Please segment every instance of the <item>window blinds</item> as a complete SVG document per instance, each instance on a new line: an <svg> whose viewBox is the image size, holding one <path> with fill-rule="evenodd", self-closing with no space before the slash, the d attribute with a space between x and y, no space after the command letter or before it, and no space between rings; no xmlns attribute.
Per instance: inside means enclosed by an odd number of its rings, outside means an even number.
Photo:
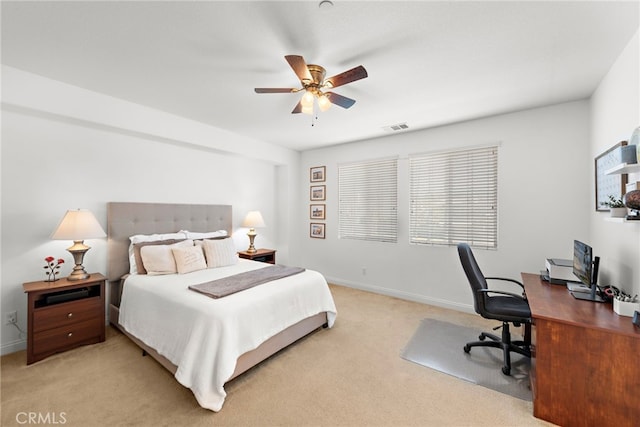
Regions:
<svg viewBox="0 0 640 427"><path fill-rule="evenodd" d="M339 238L361 240L385 242L397 242L397 158L376 160L345 164L340 164L338 168L339 190Z"/></svg>
<svg viewBox="0 0 640 427"><path fill-rule="evenodd" d="M409 169L411 209L410 214L410 242L418 244L447 245L456 245L460 242L466 242L472 246L490 249L497 249L497 164L498 146L489 146L477 148L421 154L409 156Z"/></svg>

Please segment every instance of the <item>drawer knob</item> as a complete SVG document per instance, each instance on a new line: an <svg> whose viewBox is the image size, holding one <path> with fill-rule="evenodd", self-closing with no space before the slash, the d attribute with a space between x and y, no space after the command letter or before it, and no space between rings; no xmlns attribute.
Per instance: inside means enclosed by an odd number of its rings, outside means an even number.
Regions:
<svg viewBox="0 0 640 427"><path fill-rule="evenodd" d="M69 332L67 336L67 337L71 338L69 337L72 337L73 333L71 332Z"/></svg>
<svg viewBox="0 0 640 427"><path fill-rule="evenodd" d="M67 317L70 318L74 317L73 316L73 313L68 313Z"/></svg>

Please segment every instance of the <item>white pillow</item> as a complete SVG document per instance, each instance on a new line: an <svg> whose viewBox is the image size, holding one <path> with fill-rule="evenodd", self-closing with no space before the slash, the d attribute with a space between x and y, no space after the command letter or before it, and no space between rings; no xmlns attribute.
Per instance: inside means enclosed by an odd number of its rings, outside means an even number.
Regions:
<svg viewBox="0 0 640 427"><path fill-rule="evenodd" d="M178 274L183 274L199 270L207 269L207 266L201 245L199 246L191 246L189 247L172 247L171 250L175 259Z"/></svg>
<svg viewBox="0 0 640 427"><path fill-rule="evenodd" d="M189 247L193 246L193 240L185 240L171 245L155 245L143 246L140 250L141 258L148 275L154 275L173 274L177 273L177 268L176 263L171 249L178 247Z"/></svg>
<svg viewBox="0 0 640 427"><path fill-rule="evenodd" d="M219 237L226 237L228 234L226 230L221 230L210 232L193 232L185 230L181 230L182 233L184 233L187 239L197 240L198 239L205 239Z"/></svg>
<svg viewBox="0 0 640 427"><path fill-rule="evenodd" d="M204 250L205 255L208 268L213 268L237 264L238 260L238 257L234 242L230 237L225 239L211 240L203 240L201 244Z"/></svg>
<svg viewBox="0 0 640 427"><path fill-rule="evenodd" d="M130 243L128 252L129 258L130 270L130 274L138 274L133 245L137 243L157 241L175 239L181 240L186 238L186 233L181 231L174 233L162 234L142 235L142 234L130 236Z"/></svg>

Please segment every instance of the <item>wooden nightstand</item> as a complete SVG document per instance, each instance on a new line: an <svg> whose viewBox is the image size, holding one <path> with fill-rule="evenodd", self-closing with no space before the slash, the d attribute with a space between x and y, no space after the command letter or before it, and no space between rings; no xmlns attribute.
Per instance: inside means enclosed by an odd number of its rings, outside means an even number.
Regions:
<svg viewBox="0 0 640 427"><path fill-rule="evenodd" d="M28 294L28 324L27 347L27 365L36 362L56 353L65 351L83 345L101 342L105 341L105 283L106 279L101 273L92 273L88 279L76 281L70 281L64 278L54 282L42 281L23 283L24 292Z"/></svg>
<svg viewBox="0 0 640 427"><path fill-rule="evenodd" d="M242 258L266 263L275 264L275 256L276 250L268 249L257 249L257 252L253 253L249 253L246 251L242 251L238 252L239 257Z"/></svg>

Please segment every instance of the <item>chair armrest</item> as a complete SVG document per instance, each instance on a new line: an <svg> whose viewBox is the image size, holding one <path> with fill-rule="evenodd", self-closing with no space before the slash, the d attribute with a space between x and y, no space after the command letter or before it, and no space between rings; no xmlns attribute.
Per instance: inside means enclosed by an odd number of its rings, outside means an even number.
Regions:
<svg viewBox="0 0 640 427"><path fill-rule="evenodd" d="M520 299L525 301L527 300L526 295L520 295L509 292L496 290L486 289L480 289L476 292L481 293L486 293L484 294L492 293L509 296Z"/></svg>
<svg viewBox="0 0 640 427"><path fill-rule="evenodd" d="M485 277L486 280L499 280L506 281L514 283L518 285L524 290L524 285L520 282L516 280L508 278L494 277Z"/></svg>

